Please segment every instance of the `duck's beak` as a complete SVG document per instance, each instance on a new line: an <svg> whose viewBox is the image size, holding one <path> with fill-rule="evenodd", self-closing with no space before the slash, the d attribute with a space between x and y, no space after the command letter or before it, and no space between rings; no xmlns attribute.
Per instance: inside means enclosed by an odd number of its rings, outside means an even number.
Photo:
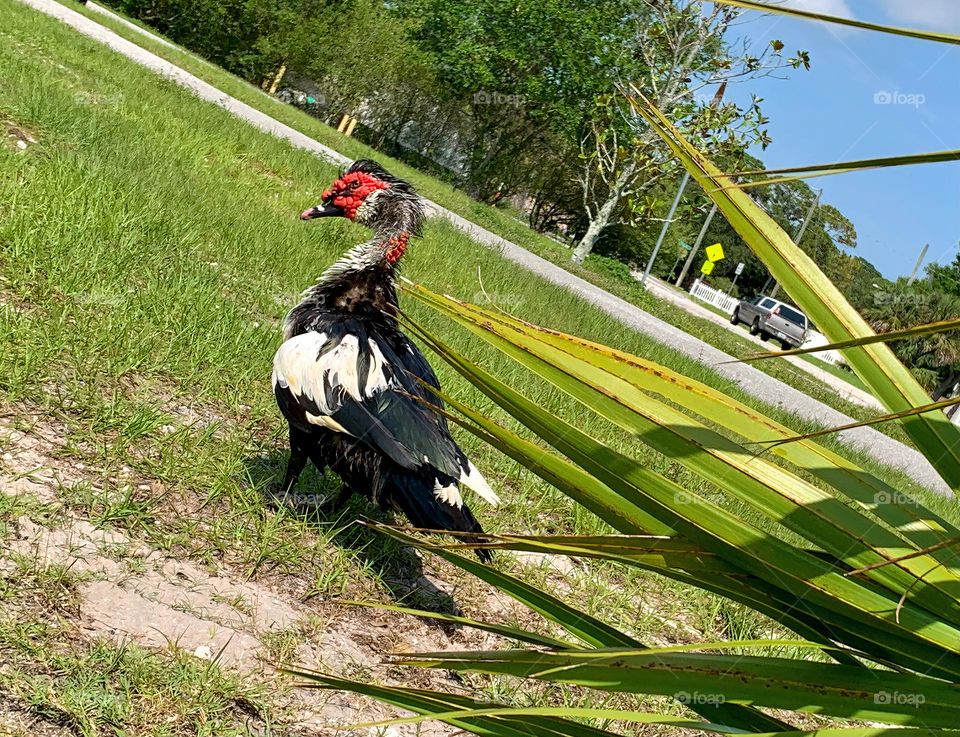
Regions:
<svg viewBox="0 0 960 737"><path fill-rule="evenodd" d="M300 220L307 220L324 217L344 216L345 212L342 208L331 203L321 203L302 212L300 216Z"/></svg>

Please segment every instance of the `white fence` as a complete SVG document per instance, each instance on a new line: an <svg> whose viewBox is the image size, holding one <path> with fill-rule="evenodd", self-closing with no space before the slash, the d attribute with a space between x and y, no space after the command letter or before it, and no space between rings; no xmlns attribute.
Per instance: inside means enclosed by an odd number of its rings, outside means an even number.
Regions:
<svg viewBox="0 0 960 737"><path fill-rule="evenodd" d="M842 356L837 351L831 350L808 354L813 357L834 365L840 365L846 363ZM802 347L806 348L826 345L830 342L824 335L814 330L810 330Z"/></svg>
<svg viewBox="0 0 960 737"><path fill-rule="evenodd" d="M690 290L692 295L714 306L731 315L739 302L739 299L732 297L717 289L711 287L696 278Z"/></svg>
<svg viewBox="0 0 960 737"><path fill-rule="evenodd" d="M718 308L731 315L739 302L737 298L732 297L719 290L709 286L698 279L696 279L690 289L691 295ZM841 355L835 351L831 350L809 354L814 357L831 364L837 365L845 363ZM824 335L814 330L810 330L802 347L806 348L825 345L829 342Z"/></svg>

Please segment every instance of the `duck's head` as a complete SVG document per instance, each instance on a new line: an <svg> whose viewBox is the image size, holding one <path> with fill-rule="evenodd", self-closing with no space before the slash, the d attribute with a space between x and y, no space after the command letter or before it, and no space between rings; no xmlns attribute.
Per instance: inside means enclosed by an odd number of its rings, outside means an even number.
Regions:
<svg viewBox="0 0 960 737"><path fill-rule="evenodd" d="M321 203L301 212L300 219L305 220L324 217L342 217L380 232L403 233L410 235L419 235L423 212L423 202L408 182L390 174L377 163L370 160L357 160L323 192Z"/></svg>

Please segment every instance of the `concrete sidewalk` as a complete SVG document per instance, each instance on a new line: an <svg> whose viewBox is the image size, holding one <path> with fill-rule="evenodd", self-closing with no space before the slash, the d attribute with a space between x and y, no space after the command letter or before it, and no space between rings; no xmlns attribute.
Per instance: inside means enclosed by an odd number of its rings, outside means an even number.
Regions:
<svg viewBox="0 0 960 737"><path fill-rule="evenodd" d="M518 246L433 203L429 203L430 215L445 218L482 244L499 249L503 256L551 283L562 286L603 310L624 324L709 366L718 373L732 380L757 399L824 426L835 426L853 422L851 418L747 364L731 363L734 358L693 336ZM62 21L88 37L93 38L126 57L191 90L200 98L212 102L259 129L337 164L349 163L346 157L260 111L226 94L215 87L126 39L100 24L53 0L19 0L25 4ZM920 484L945 494L952 492L921 453L873 429L857 428L838 435L849 446L867 454L883 464L903 471Z"/></svg>

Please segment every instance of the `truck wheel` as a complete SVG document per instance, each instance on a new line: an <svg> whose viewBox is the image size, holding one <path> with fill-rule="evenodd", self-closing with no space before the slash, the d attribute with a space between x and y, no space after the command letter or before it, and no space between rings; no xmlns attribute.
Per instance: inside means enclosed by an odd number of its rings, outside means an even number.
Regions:
<svg viewBox="0 0 960 737"><path fill-rule="evenodd" d="M750 330L750 334L755 336L760 333L760 320L758 316L751 325Z"/></svg>
<svg viewBox="0 0 960 737"><path fill-rule="evenodd" d="M793 350L794 346L788 342L784 340L780 340L781 346L784 351Z"/></svg>
<svg viewBox="0 0 960 737"><path fill-rule="evenodd" d="M738 309L735 309L730 319L730 323L734 325L738 325L740 321L739 320L739 313Z"/></svg>

